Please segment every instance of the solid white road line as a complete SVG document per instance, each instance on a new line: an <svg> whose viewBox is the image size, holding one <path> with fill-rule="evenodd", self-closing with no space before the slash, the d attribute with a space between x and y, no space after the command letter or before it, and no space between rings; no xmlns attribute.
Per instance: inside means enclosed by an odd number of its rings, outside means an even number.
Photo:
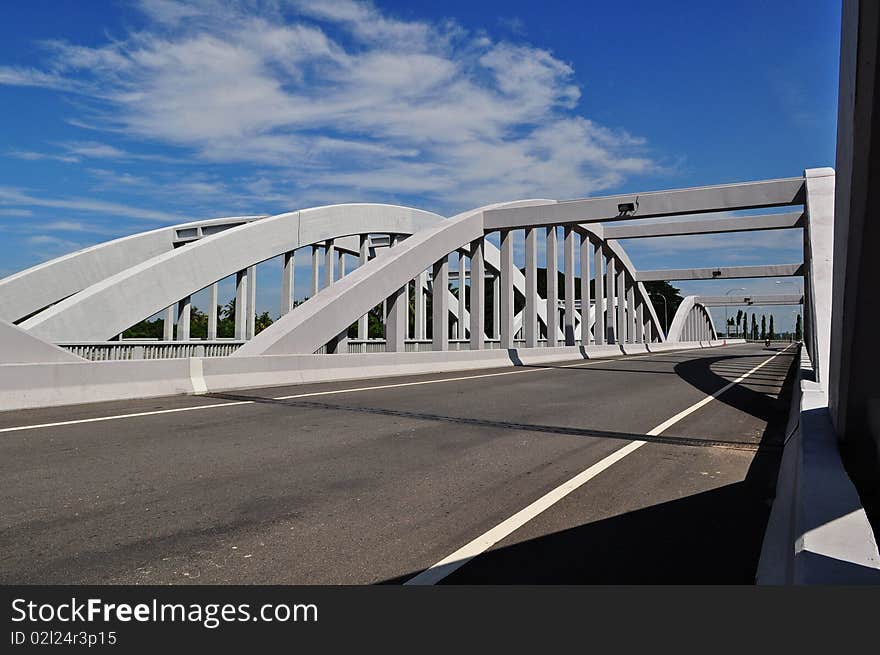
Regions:
<svg viewBox="0 0 880 655"><path fill-rule="evenodd" d="M199 405L179 408L165 409L54 422L0 428L0 433L6 433L108 421L193 411L225 408L246 405L256 404L256 400L247 400ZM382 385L313 392L277 397L271 400L286 400L357 392L416 386L484 378L548 371L544 368L527 368L496 373L475 375ZM665 355L669 352L638 356L627 356L616 358L606 358L565 365L561 368L580 367L610 361L631 360ZM690 349L670 352L684 353L699 349Z"/></svg>
<svg viewBox="0 0 880 655"><path fill-rule="evenodd" d="M562 499L582 486L608 468L645 445L647 441L633 441L609 455L543 496L491 529L404 583L408 585L431 585L435 584L515 531ZM646 436L657 436L678 422L706 405L760 369L787 350L791 345L772 356L724 387L660 424L648 432Z"/></svg>

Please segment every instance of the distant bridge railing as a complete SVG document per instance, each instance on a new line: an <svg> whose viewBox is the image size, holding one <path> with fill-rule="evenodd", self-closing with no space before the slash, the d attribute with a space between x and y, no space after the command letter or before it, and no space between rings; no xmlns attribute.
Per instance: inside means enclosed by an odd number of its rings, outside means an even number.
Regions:
<svg viewBox="0 0 880 655"><path fill-rule="evenodd" d="M78 356L91 361L105 361L184 358L193 357L224 357L232 354L245 342L242 340L225 339L213 341L198 340L182 341L134 340L95 342L64 342L57 344ZM386 352L386 339L370 339L368 340L348 340L348 353L354 354L377 353ZM432 348L432 340L407 340L405 344L405 352L430 352ZM471 349L469 339L454 339L449 341L449 351L466 351ZM501 345L498 339L486 339L484 349L499 349ZM514 342L514 347L518 348L525 347L525 339L519 339ZM322 346L314 354L326 354L326 346ZM546 340L542 339L539 343L543 345Z"/></svg>
<svg viewBox="0 0 880 655"><path fill-rule="evenodd" d="M91 361L162 359L197 357L219 357L231 355L243 344L244 340L227 339L212 341L199 340L179 341L136 340L89 342L62 342L58 345L78 356Z"/></svg>

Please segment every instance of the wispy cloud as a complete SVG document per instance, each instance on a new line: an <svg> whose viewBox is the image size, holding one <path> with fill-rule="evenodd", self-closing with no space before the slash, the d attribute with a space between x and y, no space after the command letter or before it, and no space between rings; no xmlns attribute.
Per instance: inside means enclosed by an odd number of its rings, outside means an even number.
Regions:
<svg viewBox="0 0 880 655"><path fill-rule="evenodd" d="M33 215L33 213L31 210L18 208L14 209L10 209L0 208L0 216L11 217L29 217Z"/></svg>
<svg viewBox="0 0 880 655"><path fill-rule="evenodd" d="M42 207L71 210L147 220L151 221L178 222L186 219L182 216L165 212L129 206L124 204L85 198L55 198L35 197L20 189L5 187L0 187L0 205L32 207Z"/></svg>
<svg viewBox="0 0 880 655"><path fill-rule="evenodd" d="M43 69L0 68L0 84L42 86L81 95L91 110L77 119L83 124L136 139L183 148L200 160L213 163L244 163L266 167L265 175L292 194L373 198L416 195L437 208L459 209L492 201L530 196L575 197L591 194L658 167L643 141L621 130L597 124L583 114L581 92L572 67L544 48L489 38L448 21L401 20L367 3L344 0L257 2L144 0L138 5L147 20L143 29L94 47L56 41L46 43L47 61ZM62 144L60 156L126 160L140 155L97 143Z"/></svg>

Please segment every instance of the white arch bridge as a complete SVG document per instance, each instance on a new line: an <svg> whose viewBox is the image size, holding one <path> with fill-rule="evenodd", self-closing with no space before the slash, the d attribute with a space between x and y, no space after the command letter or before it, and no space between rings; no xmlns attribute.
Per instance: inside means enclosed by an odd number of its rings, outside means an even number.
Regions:
<svg viewBox="0 0 880 655"><path fill-rule="evenodd" d="M195 221L110 241L55 259L0 280L0 320L4 321L3 362L154 359L227 355L239 358L278 355L510 349L549 356L548 348L605 348L605 353L650 345L716 341L720 338L707 307L721 302L687 296L672 318L668 335L645 286L646 281L799 276L807 281L804 297L764 297L765 304L782 301L807 305L807 345L811 353L821 354L827 328L810 300L813 262L809 255L817 208L834 183L831 169L813 169L796 178L568 201L526 200L489 205L448 218L412 208L377 204L332 205L268 216L246 216ZM805 228L804 259L793 263L701 269L636 270L620 242L626 239ZM281 318L261 333L255 334L256 264L281 258ZM218 285L227 276L235 279L235 331L233 339L218 339ZM164 341L121 340L121 334L140 320L161 313L164 317ZM190 338L192 295L209 289L207 338ZM311 257L311 298L295 306L293 296L296 255ZM383 324L384 339L369 339L367 314L375 310ZM794 211L719 217L711 213L789 207ZM545 262L539 289L539 258Z"/></svg>

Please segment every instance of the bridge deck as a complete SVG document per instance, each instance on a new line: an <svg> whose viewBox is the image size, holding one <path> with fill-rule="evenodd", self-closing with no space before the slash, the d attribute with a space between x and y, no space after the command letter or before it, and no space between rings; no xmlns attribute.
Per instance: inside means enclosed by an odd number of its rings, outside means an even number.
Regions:
<svg viewBox="0 0 880 655"><path fill-rule="evenodd" d="M0 414L0 583L367 583L408 580L638 437L648 441L445 578L442 582L752 582L773 492L791 385L784 384L795 349L778 354L753 344L719 349L663 353L624 359L244 391L234 394L111 403ZM779 354L743 381L653 438L643 435L775 355ZM9 429L58 422L64 425ZM143 416L94 420L133 413Z"/></svg>

